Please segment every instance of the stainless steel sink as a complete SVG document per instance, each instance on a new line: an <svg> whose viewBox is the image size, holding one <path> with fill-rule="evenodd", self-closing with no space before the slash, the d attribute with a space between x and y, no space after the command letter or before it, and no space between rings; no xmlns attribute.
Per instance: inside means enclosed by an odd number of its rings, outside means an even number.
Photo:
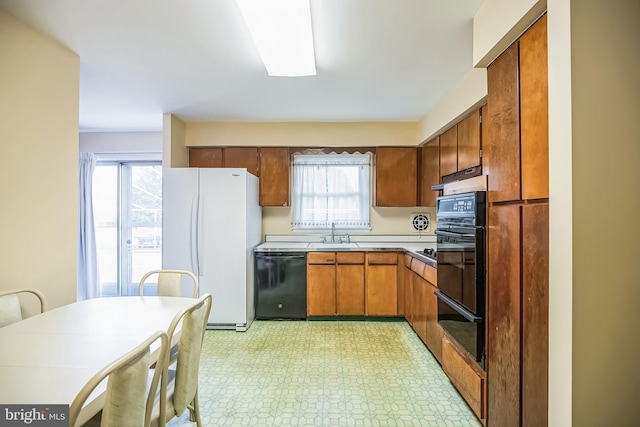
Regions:
<svg viewBox="0 0 640 427"><path fill-rule="evenodd" d="M334 242L334 243L330 242L326 243L318 242L313 242L308 244L308 248L311 248L325 250L335 250L337 251L342 250L346 250L359 247L358 243L353 242L347 243Z"/></svg>

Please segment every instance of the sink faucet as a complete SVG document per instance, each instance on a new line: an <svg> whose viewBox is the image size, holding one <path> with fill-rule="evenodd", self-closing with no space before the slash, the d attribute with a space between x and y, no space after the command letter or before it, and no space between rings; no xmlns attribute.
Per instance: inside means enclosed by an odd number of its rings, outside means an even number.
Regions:
<svg viewBox="0 0 640 427"><path fill-rule="evenodd" d="M335 243L335 223L332 222L331 227L331 243Z"/></svg>

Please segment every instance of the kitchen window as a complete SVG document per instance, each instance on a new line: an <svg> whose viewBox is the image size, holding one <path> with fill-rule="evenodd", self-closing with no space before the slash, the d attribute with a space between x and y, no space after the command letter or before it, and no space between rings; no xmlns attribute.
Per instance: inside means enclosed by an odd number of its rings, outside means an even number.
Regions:
<svg viewBox="0 0 640 427"><path fill-rule="evenodd" d="M292 226L293 230L330 229L333 223L336 228L370 230L370 170L371 156L367 154L329 154L327 155L294 155L293 166L293 211Z"/></svg>

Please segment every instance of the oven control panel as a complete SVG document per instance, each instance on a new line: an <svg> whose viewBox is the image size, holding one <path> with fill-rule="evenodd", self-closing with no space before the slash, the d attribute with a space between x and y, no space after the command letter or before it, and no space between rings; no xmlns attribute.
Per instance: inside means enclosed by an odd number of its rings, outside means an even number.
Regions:
<svg viewBox="0 0 640 427"><path fill-rule="evenodd" d="M443 196L437 198L436 212L437 222L440 224L462 224L470 226L477 226L481 227L485 225L486 192L472 192L467 193Z"/></svg>

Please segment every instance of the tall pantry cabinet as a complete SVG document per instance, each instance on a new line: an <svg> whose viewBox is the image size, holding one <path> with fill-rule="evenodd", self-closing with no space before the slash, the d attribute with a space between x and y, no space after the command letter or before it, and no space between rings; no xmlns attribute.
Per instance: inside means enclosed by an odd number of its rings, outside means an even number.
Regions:
<svg viewBox="0 0 640 427"><path fill-rule="evenodd" d="M487 293L487 375L488 397L487 424L492 427L547 426L548 344L548 113L546 15L544 15L488 67L487 140L483 145L485 150L483 165L488 176Z"/></svg>

